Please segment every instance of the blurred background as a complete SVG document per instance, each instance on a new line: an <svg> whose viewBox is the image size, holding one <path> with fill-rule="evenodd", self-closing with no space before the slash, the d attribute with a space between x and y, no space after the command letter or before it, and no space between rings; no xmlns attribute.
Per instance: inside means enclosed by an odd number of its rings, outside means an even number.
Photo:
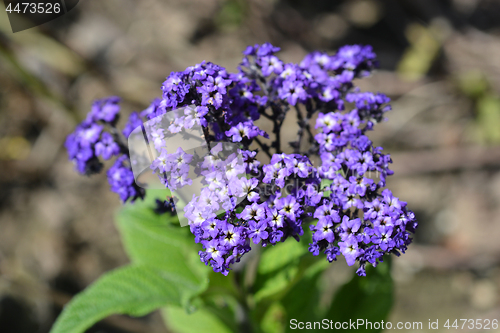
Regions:
<svg viewBox="0 0 500 333"><path fill-rule="evenodd" d="M363 91L380 91L394 99L388 122L380 125L370 134L375 143L392 154L394 175L387 185L415 211L420 224L414 243L406 254L394 261L393 274L396 284L396 300L390 321L422 321L425 328L428 320L500 318L500 1L496 0L314 0L179 0L157 1L108 0L104 1L83 1L67 15L38 27L13 34L2 4L0 15L0 331L7 333L47 332L64 304L104 272L128 262L112 219L120 204L118 197L109 191L105 174L88 177L79 176L67 158L63 145L65 138L86 115L93 100L112 94L122 96L125 113L144 109L154 97L160 96L160 85L170 72L182 70L203 60L210 60L234 72L246 45L268 41L282 48L281 60L296 62L313 49L333 52L344 44L371 44L379 57L381 67L372 77L357 81ZM114 316L94 326L89 332L167 332L158 313L142 318ZM326 281L334 289L350 276L343 262L332 264L331 280Z"/></svg>

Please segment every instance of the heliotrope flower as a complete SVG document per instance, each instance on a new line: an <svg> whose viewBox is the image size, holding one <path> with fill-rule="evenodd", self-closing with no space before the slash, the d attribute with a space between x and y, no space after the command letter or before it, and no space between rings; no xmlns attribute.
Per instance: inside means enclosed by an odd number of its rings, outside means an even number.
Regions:
<svg viewBox="0 0 500 333"><path fill-rule="evenodd" d="M117 193L120 197L123 203L130 199L134 201L138 198L144 198L144 190L136 185L133 173L129 166L127 165L128 161L127 157L123 155L117 159L112 167L108 170L107 174L109 183L112 191Z"/></svg>
<svg viewBox="0 0 500 333"><path fill-rule="evenodd" d="M98 100L93 103L91 111L88 115L87 120L92 121L101 121L109 123L113 123L117 120L120 110L118 103L120 102L120 98L115 96L109 97L104 99Z"/></svg>
<svg viewBox="0 0 500 333"><path fill-rule="evenodd" d="M366 265L376 266L385 255L404 253L418 224L413 212L386 187L386 177L394 174L390 169L391 157L369 139L368 134L390 109L390 99L382 93L362 92L354 84L355 80L368 75L378 64L371 46L351 45L341 47L337 53L311 52L300 63L284 63L277 55L278 47L267 44L247 46L237 72L229 74L225 68L206 61L169 75L161 86L162 95L142 111L130 114L121 135L117 127L120 109L118 96L96 101L86 119L68 137L65 144L70 158L81 174L97 173L103 168L100 159L117 158L107 173L111 189L118 194L123 202L144 197L144 190L136 184L130 163L130 153L123 142L137 128L147 130L147 139L157 151L151 168L166 187L176 190L193 184L193 174L201 178L202 189L188 201L183 209L196 243L201 243L200 260L226 276L233 265L255 246L270 246L294 237L297 241L304 237L304 227L313 233L308 247L313 256L323 254L330 263L343 255L348 265L359 264L357 275L366 276ZM209 149L205 156L168 145L165 141L173 134L186 135L186 130L202 126L202 137ZM284 153L282 138L284 119L289 112L297 113L300 128L296 140L290 143L293 154ZM272 143L261 140L270 136L256 124L256 120L271 122ZM224 158L219 158L223 151L221 143L229 143L238 148ZM182 110L167 124L163 123L163 116L177 109ZM160 202L159 207L171 210L175 207L173 201L168 203ZM314 135L311 129L312 125L318 132ZM309 145L304 151L304 140Z"/></svg>
<svg viewBox="0 0 500 333"><path fill-rule="evenodd" d="M115 141L112 135L106 132L107 133L103 133L101 138L95 145L95 151L97 156L102 156L103 159L107 160L111 158L113 156L118 155L120 151L120 147L118 145Z"/></svg>

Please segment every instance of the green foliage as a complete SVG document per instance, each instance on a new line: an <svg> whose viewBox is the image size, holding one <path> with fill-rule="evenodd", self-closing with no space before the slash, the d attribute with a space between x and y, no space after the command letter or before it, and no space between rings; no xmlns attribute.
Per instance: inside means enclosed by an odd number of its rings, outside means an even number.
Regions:
<svg viewBox="0 0 500 333"><path fill-rule="evenodd" d="M180 305L184 303L188 297L198 291L198 286L182 281L175 274L164 272L147 265L132 265L117 269L104 275L83 292L73 298L64 310L52 329L51 333L61 333L82 332L96 322L112 314L126 314L134 316L144 315L166 304L175 304Z"/></svg>
<svg viewBox="0 0 500 333"><path fill-rule="evenodd" d="M199 308L196 312L189 314L182 307L170 306L163 309L162 313L165 317L165 321L169 329L178 333L189 333L210 332L225 333L238 332L234 319L234 315L228 307L223 308L213 305Z"/></svg>
<svg viewBox="0 0 500 333"><path fill-rule="evenodd" d="M143 315L160 308L170 331L180 333L211 332L247 332L278 333L291 332L290 319L305 322L320 321L324 318L335 321L347 321L362 318L373 322L386 319L392 304L392 283L389 264L385 263L367 270L367 278L355 277L339 289L329 308L320 305L326 284L322 274L331 265L324 259L310 256L307 239L311 238L310 231L298 242L292 240L262 249L260 258L254 257L256 266L244 264L243 270L230 272L227 277L213 271L199 261L198 253L200 246L195 244L188 228L180 228L176 219L167 215L156 215L153 210L154 198L166 196L166 191L148 191L147 200L125 206L117 216L117 226L122 236L124 245L132 263L105 274L68 304L52 329L52 333L81 333L96 322L112 314Z"/></svg>
<svg viewBox="0 0 500 333"><path fill-rule="evenodd" d="M405 79L411 81L422 79L430 69L439 54L443 39L441 28L437 25L424 26L417 23L412 23L407 26L405 33L410 46L405 51L405 52L397 66L397 71L400 76Z"/></svg>
<svg viewBox="0 0 500 333"><path fill-rule="evenodd" d="M117 219L117 225L123 240L126 251L132 262L149 264L160 269L167 271L174 270L176 275L190 283L206 287L208 274L212 269L200 264L198 252L202 248L195 243L189 229L179 227L177 217L167 215L158 215L153 212L152 199L125 206L119 213ZM166 191L148 191L149 198L155 198Z"/></svg>
<svg viewBox="0 0 500 333"><path fill-rule="evenodd" d="M492 93L488 93L477 101L477 121L480 131L480 135L482 140L488 143L500 143L500 97Z"/></svg>
<svg viewBox="0 0 500 333"><path fill-rule="evenodd" d="M285 319L286 311L280 302L275 302L270 305L261 322L261 328L264 333L284 333L286 328L285 323Z"/></svg>
<svg viewBox="0 0 500 333"><path fill-rule="evenodd" d="M478 99L485 95L484 94L490 90L490 86L484 74L479 71L470 71L458 76L458 86L462 93L469 97L473 99Z"/></svg>
<svg viewBox="0 0 500 333"><path fill-rule="evenodd" d="M240 0L227 0L222 3L220 10L217 14L215 18L215 22L217 26L223 29L231 29L240 26L242 23L246 14L247 9L247 5L244 1Z"/></svg>
<svg viewBox="0 0 500 333"><path fill-rule="evenodd" d="M283 243L279 243L264 250L260 259L255 282L252 289L254 293L253 296L255 302L259 302L265 299L279 294L292 287L293 283L299 278L299 265L303 257L308 254L307 234L306 237L302 237L300 242L290 239Z"/></svg>
<svg viewBox="0 0 500 333"><path fill-rule="evenodd" d="M320 307L320 298L322 293L322 289L319 283L322 273L328 264L326 260L323 260L318 262L314 265L307 269L302 278L283 298L281 302L286 312L286 331L289 332L291 330L288 324L291 319L297 319L297 321L320 321L322 318L322 310Z"/></svg>
<svg viewBox="0 0 500 333"><path fill-rule="evenodd" d="M367 267L367 277L362 277L354 276L351 281L341 287L336 294L330 308L326 313L324 317L337 322L343 322L351 320L363 319L367 321L374 322L385 320L389 313L393 303L393 284L390 272L390 259L388 256L384 261L375 268L371 266ZM363 330L365 332L376 332L381 330Z"/></svg>
<svg viewBox="0 0 500 333"><path fill-rule="evenodd" d="M273 273L264 275L259 277L255 292L254 299L257 303L267 297L270 297L287 289L291 284L297 276L298 272L298 267L295 265L289 265L291 266L284 267L280 270Z"/></svg>
<svg viewBox="0 0 500 333"><path fill-rule="evenodd" d="M322 179L321 181L320 188L323 189L328 186L332 184L333 182L333 180L327 179ZM331 191L325 190L323 190L323 197L330 197L331 193ZM337 173L339 173L338 171Z"/></svg>
<svg viewBox="0 0 500 333"><path fill-rule="evenodd" d="M369 267L367 271L367 277L359 277L355 274L349 282L339 288L329 308L321 307L321 300L325 287L325 281L322 277L325 270L330 265L325 260L317 261L304 265L304 260L299 266L302 273L299 278L295 280L291 288L277 300L271 303L262 317L261 324L262 331L266 333L279 333L296 331L290 327L290 320L294 319L298 322L320 322L324 319L334 322L346 322L362 319L373 322L379 322L386 319L392 306L393 298L393 284L390 273L390 266L387 262L380 264L377 268ZM363 327L363 332L371 332ZM390 261L387 257L385 261Z"/></svg>
<svg viewBox="0 0 500 333"><path fill-rule="evenodd" d="M476 140L482 143L486 143L495 144L500 142L500 97L491 87L484 73L477 71L471 71L458 76L458 86L461 92L473 100L475 104L476 117L474 125L474 136Z"/></svg>
<svg viewBox="0 0 500 333"><path fill-rule="evenodd" d="M271 333L277 333L289 331L289 319L307 318L311 320L319 315L319 299L322 291L317 282L328 265L326 260L314 257L308 252L308 244L307 239L311 237L309 229L306 235L298 242L291 240L267 249L263 252L257 271L257 275L251 290L253 294L254 307L251 314L253 319L259 326L262 332Z"/></svg>
<svg viewBox="0 0 500 333"><path fill-rule="evenodd" d="M293 264L298 264L300 257L308 252L307 248L307 244L305 245L305 241L300 242L296 242L291 239L284 243L280 243L275 246L269 248L264 251L260 259L258 269L258 273L263 274L271 273L281 269L286 266Z"/></svg>
<svg viewBox="0 0 500 333"><path fill-rule="evenodd" d="M152 209L153 192L148 192L148 201L125 206L118 216L118 227L122 234L125 247L133 263L106 274L77 296L68 304L52 329L52 333L65 333L82 332L100 319L112 314L125 314L135 316L141 316L161 307L170 304L187 308L190 300L208 287L208 268L200 264L197 258L197 248L191 238L188 228L182 228L168 221L166 215L155 215Z"/></svg>
<svg viewBox="0 0 500 333"><path fill-rule="evenodd" d="M211 271L209 275L209 287L193 303L197 310L189 314L183 307L172 305L167 306L162 309L162 314L165 319L166 326L173 332L180 333L203 332L240 332L240 328L243 324L238 322L238 316L242 311L241 299L239 299L242 295L238 288L234 277L235 273L227 276Z"/></svg>

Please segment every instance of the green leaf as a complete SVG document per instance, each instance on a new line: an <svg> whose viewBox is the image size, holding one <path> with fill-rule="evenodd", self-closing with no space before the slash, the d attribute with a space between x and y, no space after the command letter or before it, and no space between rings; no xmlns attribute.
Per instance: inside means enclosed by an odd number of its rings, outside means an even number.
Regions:
<svg viewBox="0 0 500 333"><path fill-rule="evenodd" d="M200 292L200 286L180 278L174 274L159 270L147 265L130 265L115 270L105 274L85 290L73 298L60 315L50 333L81 333L98 321L112 314L125 314L135 316L141 316L167 304L182 305L193 295Z"/></svg>
<svg viewBox="0 0 500 333"><path fill-rule="evenodd" d="M214 272L211 268L208 276L209 282L209 287L204 291L203 296L224 295L229 295L237 299L242 296L236 284L236 274L230 274L226 276L218 272Z"/></svg>
<svg viewBox="0 0 500 333"><path fill-rule="evenodd" d="M174 332L181 333L215 332L220 333L232 333L236 331L231 329L219 318L206 308L202 308L191 314L187 314L183 308L177 307L167 307L163 310L167 327Z"/></svg>
<svg viewBox="0 0 500 333"><path fill-rule="evenodd" d="M384 263L379 264L376 268L369 266L367 269L367 277L354 276L351 281L342 286L337 292L329 310L324 317L336 322L349 322L350 319L354 321L361 319L374 323L386 319L392 307L393 301L393 283L390 271L390 258L385 258ZM367 329L367 331L363 325L363 332L377 332L381 330Z"/></svg>
<svg viewBox="0 0 500 333"><path fill-rule="evenodd" d="M216 295L205 301L205 304L199 307L197 311L189 314L183 309L177 306L168 306L163 308L162 313L168 328L172 331L178 333L214 332L221 333L239 332L237 321L236 322L238 303L233 297L226 295Z"/></svg>
<svg viewBox="0 0 500 333"><path fill-rule="evenodd" d="M286 323L285 322L285 310L283 306L278 302L273 302L269 307L263 317L261 323L261 328L264 333L281 333L285 332Z"/></svg>
<svg viewBox="0 0 500 333"><path fill-rule="evenodd" d="M261 256L257 269L257 274L253 289L255 290L254 301L259 302L264 299L278 294L285 291L289 287L299 274L299 264L304 255L308 253L307 246L307 235L302 237L300 243L290 239L286 242L277 244L264 250Z"/></svg>
<svg viewBox="0 0 500 333"><path fill-rule="evenodd" d="M278 271L268 274L259 277L256 284L258 288L255 293L254 298L255 302L259 302L265 298L275 295L285 290L289 287L294 280L297 275L299 270L297 265L289 265L291 266L284 267Z"/></svg>
<svg viewBox="0 0 500 333"><path fill-rule="evenodd" d="M293 263L298 263L301 256L308 252L306 245L304 245L305 241L300 242L296 242L292 239L287 240L289 241L283 243L279 243L275 246L270 247L265 250L262 255L259 263L258 270L258 274L265 274L273 272L278 270Z"/></svg>
<svg viewBox="0 0 500 333"><path fill-rule="evenodd" d="M325 188L333 183L333 180L327 179L323 179L321 180L320 189L323 189L323 197L328 197L331 195L331 191L324 190ZM337 171L336 173L341 173L341 171Z"/></svg>
<svg viewBox="0 0 500 333"><path fill-rule="evenodd" d="M300 272L294 281L286 286L283 292L276 297L271 298L268 302L264 301L258 304L255 309L253 315L257 322L259 322L263 332L268 333L277 333L288 332L290 329L290 320L295 319L302 321L311 321L320 320L320 299L322 291L319 287L320 285L318 281L329 264L326 260L305 256L298 267Z"/></svg>
<svg viewBox="0 0 500 333"><path fill-rule="evenodd" d="M291 319L296 319L299 321L316 321L320 320L320 310L319 306L321 294L321 291L318 284L322 273L330 265L326 260L318 261L307 269L302 277L288 292L282 299L281 303L285 309L287 320L285 324L286 331L290 331L290 325L287 325Z"/></svg>

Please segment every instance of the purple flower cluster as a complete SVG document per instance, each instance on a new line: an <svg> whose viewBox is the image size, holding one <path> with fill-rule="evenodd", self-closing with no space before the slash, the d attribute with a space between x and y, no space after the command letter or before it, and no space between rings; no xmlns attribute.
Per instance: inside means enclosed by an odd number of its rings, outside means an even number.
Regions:
<svg viewBox="0 0 500 333"><path fill-rule="evenodd" d="M304 226L313 232L309 249L313 256L323 252L330 263L342 254L350 266L359 262L358 275L365 275L366 264L376 266L384 255L404 253L418 224L413 213L385 187L387 177L393 173L389 168L391 157L366 136L390 109L388 97L380 93L360 92L352 80L366 76L378 65L372 47L356 45L342 47L333 55L315 51L308 55L298 64L284 62L277 57L278 48L267 43L247 47L237 73L228 73L223 67L206 62L170 74L161 87L162 97L153 101L144 111L131 113L122 132L126 139L139 126L149 126L149 138L159 154L150 167L158 174L169 174L162 182L173 191L192 184L192 172L203 178L201 191L186 204L184 212L196 241L202 245L201 261L225 275L253 245L268 246L293 238L300 240L304 235ZM108 178L113 190L125 201L143 196L143 191L136 186L129 163L129 153L116 129L119 110L116 97L95 102L88 117L68 138L66 147L79 172L89 174L99 171L102 165L98 160L119 156L108 172ZM212 148L206 157L188 153L177 147L167 147L166 137L201 125L206 146ZM294 153L283 153L280 130L290 109L296 111L299 127L296 140L289 143ZM260 140L271 137L254 122L262 117L270 120L273 136L270 145ZM237 151L221 158L221 143L236 145ZM184 110L165 126L160 116ZM321 164L315 166L313 155L318 155ZM268 164L262 163L263 153L271 160ZM315 128L311 125L312 119L317 119ZM174 205L172 200L167 206L170 210ZM189 163L199 163L194 169Z"/></svg>
<svg viewBox="0 0 500 333"><path fill-rule="evenodd" d="M111 187L111 190L119 195L121 200L125 203L130 197L131 201L135 201L138 198L143 198L145 193L143 188L138 187L135 183L134 175L128 163L129 159L126 155L123 155L116 159L116 160L112 167L107 172L108 181Z"/></svg>
<svg viewBox="0 0 500 333"><path fill-rule="evenodd" d="M341 111L344 107L344 102L341 95L352 87L352 80L356 77L367 75L372 68L376 65L375 56L370 46L346 46L340 49L337 54L330 56L325 53L314 52L306 56L300 64L289 63L285 64L273 54L281 50L268 43L262 45L249 46L245 51L240 73L252 78L257 77L260 82L265 81L264 90L264 97L260 99L258 104L264 105L263 101L270 102L282 102L294 106L298 103L303 103L315 99L328 104L329 109L335 107ZM258 81L250 80L253 91L259 91Z"/></svg>
<svg viewBox="0 0 500 333"><path fill-rule="evenodd" d="M336 200L324 200L323 204L316 210L314 217L318 219L318 224L309 226L313 232L313 241L310 245L309 251L317 256L322 250L330 262L336 259L336 255L343 254L349 266L357 261L361 262L357 273L365 276L365 264L369 263L376 266L384 254L389 253L400 255L400 251L404 253L411 241L410 233L414 232L417 225L414 214L406 208L406 203L393 196L391 192L387 189L378 194L371 190L362 189L360 194L351 197L352 204L347 201L343 203L335 204ZM352 188L356 187L355 181L348 185ZM336 197L333 191L331 197ZM344 190L337 188L337 192Z"/></svg>
<svg viewBox="0 0 500 333"><path fill-rule="evenodd" d="M309 226L314 233L313 241L310 245L310 252L317 256L323 250L329 261L336 260L336 256L343 254L349 266L359 260L360 266L357 273L364 276L366 263L376 266L384 254L404 252L411 241L410 233L414 232L417 225L414 214L406 208L406 203L398 200L387 188L379 193L385 186L386 176L393 173L387 166L392 162L389 155L382 154L382 147L374 147L365 133L372 129L374 124L382 120L383 114L391 108L385 104L390 101L384 94L361 93L355 90L346 94L346 102L355 104L350 112L319 113L315 127L321 131L315 136L322 164L319 168L320 176L329 183L325 188L329 193L313 216L318 219L318 224Z"/></svg>
<svg viewBox="0 0 500 333"><path fill-rule="evenodd" d="M163 99L157 104L156 111L147 115L151 119L169 110L190 105L195 105L196 115L201 119L202 125L210 129L213 134L206 140L211 141L223 141L242 142L248 146L252 139L260 135L266 137L266 133L258 128L253 122L260 117L255 104L256 100L251 93L259 87L255 86L251 87L247 85L245 79L236 75L229 75L224 68L209 62L205 62L188 68L182 72L173 72L162 85Z"/></svg>
<svg viewBox="0 0 500 333"><path fill-rule="evenodd" d="M192 180L188 178L189 171L190 167L189 164L192 160L193 156L183 151L180 146L175 153L168 154L166 149L162 147L160 156L152 162L151 168L159 173L168 173L168 179L166 179L169 189L174 190L183 186L192 184Z"/></svg>
<svg viewBox="0 0 500 333"><path fill-rule="evenodd" d="M101 121L107 123L114 124L118 119L120 108L118 104L121 98L114 96L95 101L92 106L91 110L87 117L88 121L96 122Z"/></svg>
<svg viewBox="0 0 500 333"><path fill-rule="evenodd" d="M73 161L77 169L81 174L90 175L95 173L99 173L102 169L103 165L99 157L105 160L108 160L115 156L118 156L114 164L107 172L108 180L112 191L118 193L122 201L125 202L129 199L133 201L137 198L144 198L144 190L136 185L132 171L129 164L128 151L116 129L116 124L119 118L120 108L118 104L120 100L118 97L111 97L95 101L86 119L67 138L65 145L69 155L69 159ZM128 125L123 132L127 136L133 130ZM137 115L133 113L130 118L134 120Z"/></svg>
<svg viewBox="0 0 500 333"><path fill-rule="evenodd" d="M65 146L68 152L70 160L72 160L75 165L77 170L82 174L90 175L91 174L100 172L102 165L96 155L95 146L99 141L103 127L94 123L87 121L85 121L78 125L74 132L67 137L65 144Z"/></svg>
<svg viewBox="0 0 500 333"><path fill-rule="evenodd" d="M107 159L120 153L120 148L114 141L113 137L108 133L104 132L105 126L114 126L117 120L120 109L118 103L120 99L117 97L110 97L105 99L99 100L94 102L86 120L79 125L77 127L73 133L69 135L66 141L65 146L68 151L70 160L72 160L80 173L88 175L100 172L102 165L97 156Z"/></svg>
<svg viewBox="0 0 500 333"><path fill-rule="evenodd" d="M224 163L205 163L209 168L201 173L206 173L207 187L203 188L201 195L190 202L186 209L189 215L191 232L195 235L195 241L203 243L204 251L200 251L200 256L203 262L212 266L215 271L227 274L232 263L238 262L242 255L250 250L250 240L254 243L262 246L273 245L291 236L297 239L304 234L302 227L302 222L304 218L312 214L303 210L316 205L321 199L321 194L316 192L312 184L318 183L320 179L315 178L315 171L307 157L282 154L274 155L270 165L264 166L265 172L264 180L259 181L259 177L251 178L239 177L249 166L248 156L253 155L246 152L240 152L247 157L246 162L241 164L234 164L235 158L230 156ZM273 191L271 196L267 193L275 183L281 189L287 188L285 183L295 176L300 178L305 185L304 190L292 185L291 193L283 197L279 191ZM229 196L246 198L241 213L237 212L238 205L234 201L228 200ZM227 166L233 164L232 172L227 172ZM224 214L215 215L222 207ZM276 169L286 171L283 173L275 172ZM205 161L213 161L208 156ZM258 187L259 183L267 188Z"/></svg>

